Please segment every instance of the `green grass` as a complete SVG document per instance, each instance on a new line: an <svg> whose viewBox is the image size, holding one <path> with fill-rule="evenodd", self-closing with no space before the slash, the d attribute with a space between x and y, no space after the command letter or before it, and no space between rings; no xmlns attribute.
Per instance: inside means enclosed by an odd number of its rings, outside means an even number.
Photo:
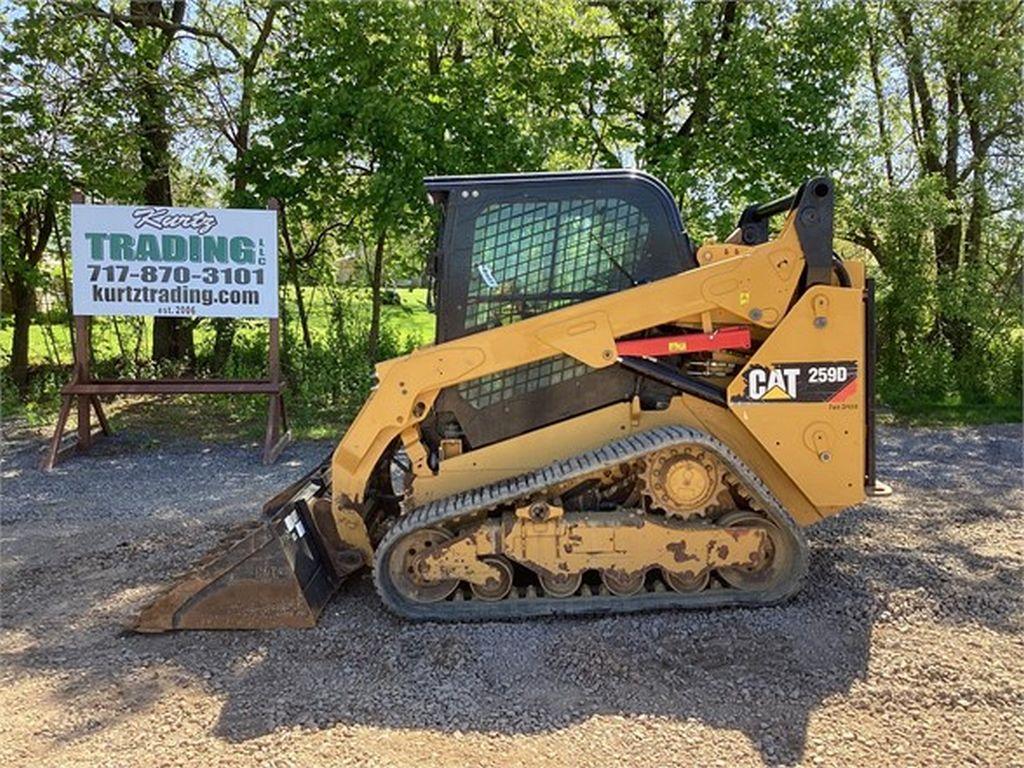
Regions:
<svg viewBox="0 0 1024 768"><path fill-rule="evenodd" d="M401 306L395 306L387 305L383 307L382 314L385 319L391 321L399 331L415 341L415 346L420 346L433 343L435 338L436 322L436 316L427 310L426 301L427 289L399 289L397 292L401 299Z"/></svg>
<svg viewBox="0 0 1024 768"><path fill-rule="evenodd" d="M878 417L879 423L900 426L978 426L990 424L1013 423L1021 423L1024 415L1021 404L953 404L916 403L912 404L902 404L894 408L880 410Z"/></svg>
<svg viewBox="0 0 1024 768"><path fill-rule="evenodd" d="M95 317L92 323L93 349L96 360L112 360L122 356L122 350L133 355L140 326L142 330L142 340L139 349L139 359L149 359L153 318L111 317ZM390 323L416 346L433 343L436 317L426 309L426 289L397 289L402 304L382 306L382 320ZM30 327L29 362L31 366L70 365L72 361L71 339L67 320L45 324L37 322ZM312 338L321 340L326 336L330 313L330 295L324 289L303 288ZM0 318L0 344L5 364L13 343L13 324L9 315ZM197 350L208 349L212 344L214 335L212 323L202 321L195 330L194 337ZM297 307L293 291L286 291L284 309L291 319L293 335L299 335ZM266 325L260 321L243 321L238 333L243 336L262 333ZM369 289L349 289L346 294L370 305Z"/></svg>
<svg viewBox="0 0 1024 768"><path fill-rule="evenodd" d="M260 440L265 424L266 398L255 396L205 397L181 396L154 398L117 398L107 405L114 428L135 428L158 440L171 439L184 433L207 440ZM31 327L30 364L47 369L35 397L20 405L5 391L4 416L22 416L30 425L47 426L53 423L59 402L57 390L64 383L71 360L70 338L66 322L45 326L36 324ZM879 423L909 426L949 426L1020 422L1023 416L1020 404L989 405L899 402L880 409ZM381 318L400 337L405 348L433 343L436 316L427 311L425 289L399 289L400 305L384 305ZM151 324L150 318L94 318L93 340L96 360L109 363L120 358L123 345L131 356L140 325L143 331L138 357L148 359ZM289 395L293 430L298 438L335 438L346 426L336 407L296 401L294 391ZM327 347L333 295L323 288L305 288L304 293L314 343ZM238 346L257 352L265 347L266 322L248 321L241 324L238 333ZM294 351L301 342L294 293L289 291L283 307L289 318L287 342ZM212 346L213 326L205 321L196 328L195 341L200 355ZM368 289L346 289L342 298L368 308L370 298ZM0 349L9 355L12 333L10 318L4 318L0 331Z"/></svg>
<svg viewBox="0 0 1024 768"><path fill-rule="evenodd" d="M129 427L161 440L185 433L208 440L229 439L260 439L264 428L267 400L259 396L186 396L118 397L105 404L114 429ZM54 422L60 401L58 391L70 375L71 353L70 336L66 321L45 326L37 323L30 328L30 363L36 370L32 380L33 389L27 402L20 402L14 392L4 387L3 419L17 418L32 427L47 428ZM152 318L93 318L94 368L107 376L117 360L135 355L136 341L141 337L137 355L142 362L148 360ZM382 322L400 341L401 348L410 348L434 342L435 316L426 309L426 289L399 289L400 304L382 306ZM286 392L292 429L298 438L336 437L345 427L344 418L336 405L298 400L298 381ZM236 334L236 352L240 353L240 370L227 376L249 377L259 370L265 357L266 321L243 321ZM307 288L303 290L314 346L328 350L332 309L331 302L340 298L325 289ZM283 342L295 354L301 353L301 334L293 291L288 293L284 303L287 335ZM357 312L368 313L370 294L367 289L348 289L339 297ZM209 322L199 323L194 334L197 352L201 357L211 349L215 330ZM0 350L9 355L13 332L9 316L0 325Z"/></svg>
<svg viewBox="0 0 1024 768"><path fill-rule="evenodd" d="M426 307L427 289L394 289L401 301L400 305L382 305L382 322L389 323L402 335L407 337L417 346L433 343L435 330L435 317ZM304 288L303 294L313 341L323 340L326 335L331 311L331 297L324 289ZM284 309L291 316L294 334L299 334L297 307L293 290L288 290ZM369 289L346 289L347 298L354 298L369 308L371 297Z"/></svg>

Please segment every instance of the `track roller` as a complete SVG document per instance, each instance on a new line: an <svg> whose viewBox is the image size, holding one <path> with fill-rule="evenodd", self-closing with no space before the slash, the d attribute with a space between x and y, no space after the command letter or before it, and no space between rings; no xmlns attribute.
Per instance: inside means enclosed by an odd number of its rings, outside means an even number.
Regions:
<svg viewBox="0 0 1024 768"><path fill-rule="evenodd" d="M558 574L541 574L539 577L540 584L545 593L549 596L555 598L568 598L575 594L580 588L582 581L582 573L562 573Z"/></svg>
<svg viewBox="0 0 1024 768"><path fill-rule="evenodd" d="M506 597L512 588L513 580L513 569L511 565L505 558L492 556L481 558L486 563L494 567L499 575L491 576L482 584L474 583L470 584L471 591L476 598L486 601L497 601Z"/></svg>

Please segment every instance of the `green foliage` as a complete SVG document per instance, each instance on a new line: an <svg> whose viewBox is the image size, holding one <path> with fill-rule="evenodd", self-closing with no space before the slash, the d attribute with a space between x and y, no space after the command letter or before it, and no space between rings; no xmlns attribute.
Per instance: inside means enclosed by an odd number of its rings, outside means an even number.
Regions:
<svg viewBox="0 0 1024 768"><path fill-rule="evenodd" d="M996 2L980 4L933 2L917 6L889 1L874 9L865 70L870 77L847 166L840 230L849 240L865 248L879 284L880 391L886 401L904 410L922 403L1020 404L1022 393L1021 269L1022 263L1024 179L1009 158L1019 153L1024 113L1024 49L1021 45L1024 22L1019 4Z"/></svg>
<svg viewBox="0 0 1024 768"><path fill-rule="evenodd" d="M381 305L381 293L398 281L422 277L438 221L420 186L425 175L637 165L666 180L679 201L691 235L728 234L744 204L787 193L807 175L832 171L839 181L838 246L844 256L864 259L878 283L880 394L895 409L918 412L922 403L1006 411L1022 398L1021 280L1024 190L1019 161L1024 131L1024 11L1016 0L985 2L878 0L870 3L760 0L709 2L549 0L472 0L464 2L193 0L177 22L167 2L159 26L125 18L137 4L108 0L54 4L31 0L3 13L2 66L2 257L7 296L37 297L36 324L19 326L34 377L21 383L27 402L48 403L70 357L61 258L67 250L67 197L73 185L112 202L138 201L143 189L146 109L162 106L170 139L173 198L177 203L262 206L270 195L283 201L289 241L282 243L282 300L286 321L285 352L294 416L342 422L352 415L370 384L370 359L391 356L429 335L430 315ZM224 359L214 354L213 323L197 324L195 359L176 363L200 374L261 375L265 338L243 324L227 333ZM112 375L152 374L147 320L98 321L97 368ZM301 331L296 295L303 296L309 345ZM7 322L0 331L5 357L15 334Z"/></svg>
<svg viewBox="0 0 1024 768"><path fill-rule="evenodd" d="M335 291L328 298L312 346L306 349L295 329L283 339L282 372L288 384L286 398L291 420L305 433L312 429L331 435L336 434L354 417L373 385L373 366L370 360L368 346L370 307L366 297L351 292ZM266 374L267 332L263 323L253 332L240 334L233 347L226 372L231 378L256 378ZM404 354L423 341L401 331L391 317L384 318L377 350L377 359L382 360ZM258 398L239 403L247 410L247 420L258 423L266 404Z"/></svg>
<svg viewBox="0 0 1024 768"><path fill-rule="evenodd" d="M574 55L585 59L586 67L571 98L580 102L578 111L592 130L582 136L584 154L596 143L601 164L619 164L630 158L664 180L678 195L692 232L727 234L735 224L735 210L750 201L773 198L805 177L836 167L844 136L835 129L840 110L847 100L863 46L865 16L861 6L850 3L672 3L653 0L649 2L588 4L587 22L570 26Z"/></svg>
<svg viewBox="0 0 1024 768"><path fill-rule="evenodd" d="M372 367L368 362L368 341L370 314L368 305L341 294L333 305L326 340L307 351L294 344L286 368L291 371L290 379L298 382L297 399L304 407L330 416L330 423L340 428L356 415L374 382ZM411 350L412 344L407 336L401 336L395 327L385 321L375 354L379 360L398 356Z"/></svg>
<svg viewBox="0 0 1024 768"><path fill-rule="evenodd" d="M880 233L876 253L880 264L885 266L877 274L879 388L886 401L901 403L924 399L930 402L942 402L950 394L949 373L951 361L947 352L929 346L927 342L935 323L936 294L934 256L926 233L945 217L945 203L938 185L931 179L916 184L905 190L888 190L878 187L859 188L855 186L844 191L841 218L847 221L851 230L866 229Z"/></svg>

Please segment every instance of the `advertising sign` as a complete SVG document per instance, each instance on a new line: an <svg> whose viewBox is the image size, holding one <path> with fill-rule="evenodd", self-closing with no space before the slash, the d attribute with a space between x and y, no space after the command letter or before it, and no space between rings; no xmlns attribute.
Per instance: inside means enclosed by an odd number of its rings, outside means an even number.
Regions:
<svg viewBox="0 0 1024 768"><path fill-rule="evenodd" d="M152 206L117 206L72 204L72 249L74 310L76 315L132 315L206 317L271 318L278 317L277 211L265 210L173 208Z"/></svg>

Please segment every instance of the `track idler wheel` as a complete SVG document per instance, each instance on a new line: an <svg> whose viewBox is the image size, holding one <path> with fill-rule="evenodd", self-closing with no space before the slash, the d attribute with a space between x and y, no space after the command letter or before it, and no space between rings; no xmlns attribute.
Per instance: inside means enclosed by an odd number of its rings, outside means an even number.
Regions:
<svg viewBox="0 0 1024 768"><path fill-rule="evenodd" d="M489 556L481 558L483 562L494 567L500 575L488 578L483 584L471 583L470 587L474 597L486 601L497 601L506 597L511 589L513 581L513 570L509 562L502 557Z"/></svg>
<svg viewBox="0 0 1024 768"><path fill-rule="evenodd" d="M750 511L733 511L725 514L717 520L717 524L726 527L761 528L767 533L765 560L761 564L749 567L726 567L717 569L718 576L730 586L737 589L750 592L759 592L768 591L777 586L780 581L789 577L795 554L789 545L789 541L778 527L760 515Z"/></svg>
<svg viewBox="0 0 1024 768"><path fill-rule="evenodd" d="M407 534L396 546L396 550L389 562L388 570L391 581L406 597L419 602L437 602L443 600L452 594L458 586L459 579L449 579L438 581L428 581L419 575L420 556L452 538L451 534L437 528L424 528Z"/></svg>

